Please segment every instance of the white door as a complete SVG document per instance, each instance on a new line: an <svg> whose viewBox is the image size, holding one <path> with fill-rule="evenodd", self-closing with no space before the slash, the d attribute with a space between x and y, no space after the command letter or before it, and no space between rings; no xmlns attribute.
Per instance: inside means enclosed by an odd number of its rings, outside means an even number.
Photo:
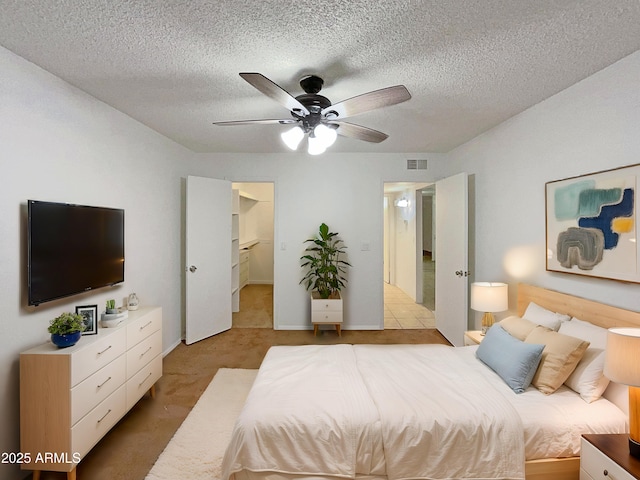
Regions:
<svg viewBox="0 0 640 480"><path fill-rule="evenodd" d="M436 328L455 346L462 346L465 332L468 322L468 177L465 172L436 182L436 228L435 249L438 253L436 265L435 284L435 306Z"/></svg>
<svg viewBox="0 0 640 480"><path fill-rule="evenodd" d="M232 195L231 182L217 179L188 176L186 190L186 323L185 339L188 345L231 328L232 318L232 253L231 249Z"/></svg>

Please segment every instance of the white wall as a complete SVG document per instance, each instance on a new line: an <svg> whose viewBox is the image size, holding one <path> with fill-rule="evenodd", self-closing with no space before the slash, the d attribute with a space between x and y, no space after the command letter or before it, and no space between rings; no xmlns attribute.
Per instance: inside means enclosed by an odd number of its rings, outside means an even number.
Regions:
<svg viewBox="0 0 640 480"><path fill-rule="evenodd" d="M193 154L187 150L4 49L0 48L0 168L3 182L0 192L0 265L0 304L2 308L0 321L0 452L19 452L19 352L48 340L48 321L64 311L73 311L76 305L97 304L101 310L107 298L122 299L135 290L142 304L162 305L164 318L164 349L169 349L180 337L181 248L180 243L180 165ZM26 307L26 203L28 199L45 200L124 208L126 240L125 262L125 283L119 287L104 289L34 307ZM14 479L26 476L16 465L0 464L0 479Z"/></svg>
<svg viewBox="0 0 640 480"><path fill-rule="evenodd" d="M442 155L432 155L429 170L406 170L406 159L410 156L395 154L363 154L353 155L324 153L321 157L312 157L304 153L278 155L200 154L195 157L190 168L191 174L227 179L236 182L273 181L275 186L275 234L274 305L274 324L277 329L310 329L310 303L303 287L298 284L301 278L300 257L305 249L304 240L316 234L319 225L323 222L340 235L347 247L348 260L353 266L348 273L348 284L344 291L345 329L377 329L383 326L383 181L429 181L441 177ZM363 243L369 244L369 250L362 250Z"/></svg>
<svg viewBox="0 0 640 480"><path fill-rule="evenodd" d="M638 311L640 307L640 285L545 271L545 182L632 164L640 163L640 136L637 129L640 124L640 52L636 52L613 65L539 104L460 147L450 152L451 172L466 171L475 177L476 263L470 267L477 281L507 281L510 285L510 308L515 311L516 283L522 281Z"/></svg>

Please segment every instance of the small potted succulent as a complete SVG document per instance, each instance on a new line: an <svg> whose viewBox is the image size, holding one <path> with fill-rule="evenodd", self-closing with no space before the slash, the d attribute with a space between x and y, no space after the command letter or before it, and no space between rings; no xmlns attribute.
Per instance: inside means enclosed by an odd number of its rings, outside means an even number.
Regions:
<svg viewBox="0 0 640 480"><path fill-rule="evenodd" d="M111 299L106 301L106 313L109 314L117 314L118 312L115 304L115 300Z"/></svg>
<svg viewBox="0 0 640 480"><path fill-rule="evenodd" d="M65 312L51 321L47 331L51 334L51 339L52 343L60 348L68 347L76 344L81 337L82 332L85 328L83 315Z"/></svg>

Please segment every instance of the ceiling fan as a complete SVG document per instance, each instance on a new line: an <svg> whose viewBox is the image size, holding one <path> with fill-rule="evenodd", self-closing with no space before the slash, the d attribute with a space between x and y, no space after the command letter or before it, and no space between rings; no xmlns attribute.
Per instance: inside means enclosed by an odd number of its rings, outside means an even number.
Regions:
<svg viewBox="0 0 640 480"><path fill-rule="evenodd" d="M365 93L334 104L327 98L318 94L324 83L323 79L315 75L307 75L301 78L299 83L305 93L294 97L272 81L260 73L239 73L241 77L258 90L287 108L291 113L292 118L214 122L214 125L225 126L259 124L292 124L293 128L281 134L282 139L289 148L295 151L306 134L308 134L308 152L313 155L323 153L335 140L338 135L375 143L383 142L389 136L377 130L343 121L343 119L376 109L397 104L408 100L412 97L404 85L398 85Z"/></svg>

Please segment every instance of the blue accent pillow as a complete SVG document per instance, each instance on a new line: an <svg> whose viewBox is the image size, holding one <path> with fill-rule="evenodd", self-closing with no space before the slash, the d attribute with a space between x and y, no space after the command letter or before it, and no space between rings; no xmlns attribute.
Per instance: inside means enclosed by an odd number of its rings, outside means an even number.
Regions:
<svg viewBox="0 0 640 480"><path fill-rule="evenodd" d="M526 343L512 336L498 324L494 324L488 331L476 352L476 357L496 372L515 393L523 393L530 384L540 362L544 345Z"/></svg>

